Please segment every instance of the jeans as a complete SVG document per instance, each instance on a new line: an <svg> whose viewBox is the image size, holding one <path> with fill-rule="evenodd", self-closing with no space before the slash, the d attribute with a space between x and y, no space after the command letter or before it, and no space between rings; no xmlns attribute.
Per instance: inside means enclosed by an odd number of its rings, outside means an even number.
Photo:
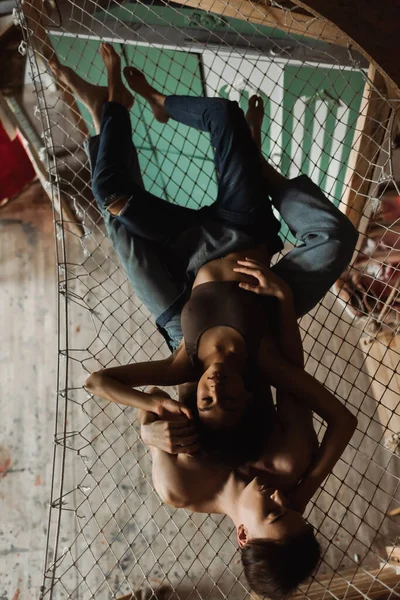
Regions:
<svg viewBox="0 0 400 600"><path fill-rule="evenodd" d="M294 236L300 243L272 267L273 272L288 283L292 291L296 315L299 318L309 312L321 300L347 267L352 257L358 238L358 232L347 217L326 198L318 186L307 176L303 175L287 182L287 187L277 196L272 198L273 203Z"/></svg>
<svg viewBox="0 0 400 600"><path fill-rule="evenodd" d="M260 155L252 137L243 113L236 102L218 99L176 96L166 98L165 109L172 118L184 124L210 133L218 177L218 197L211 207L195 210L173 204L155 196L144 189L136 150L133 144L131 125L128 111L121 105L114 103L106 103L103 109L99 144L93 171L93 192L100 208L104 211L117 199L126 199L126 206L117 216L131 233L149 241L165 244L205 216L235 227L253 237L262 236L275 247L280 245L277 235L280 228L279 221L274 217L271 205L267 197L266 187L262 172Z"/></svg>
<svg viewBox="0 0 400 600"><path fill-rule="evenodd" d="M213 205L197 210L188 209L160 199L144 189L136 150L133 144L129 112L118 103L105 103L103 110L100 135L88 140L88 151L92 169L94 195L104 218L107 231L136 294L152 313L170 348L175 348L181 340L180 312L195 273L188 278L187 265L197 252L194 263L199 266L220 255L266 243L272 255L283 247L278 235L279 223L273 215L268 184L263 175L260 156L242 112L236 102L219 99L172 96L166 99L165 108L172 119L210 133L218 176L218 196ZM344 270L351 258L357 238L357 232L346 217L324 196L319 188L305 175L288 182L279 194L272 197L272 201L295 236L301 243L273 267L274 272L287 282L293 290L296 313L300 317L314 307ZM116 217L107 208L117 200L125 200L125 205ZM185 243L176 245L176 240L184 239L188 238L187 253L192 256L185 256ZM197 235L205 240L201 247L192 244Z"/></svg>

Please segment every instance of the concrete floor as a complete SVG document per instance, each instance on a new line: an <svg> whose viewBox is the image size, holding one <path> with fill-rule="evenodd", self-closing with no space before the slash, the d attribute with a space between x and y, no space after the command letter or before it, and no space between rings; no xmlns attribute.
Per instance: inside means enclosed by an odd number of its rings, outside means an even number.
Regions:
<svg viewBox="0 0 400 600"><path fill-rule="evenodd" d="M153 589L168 582L181 598L246 598L231 523L225 518L189 514L162 506L151 487L150 460L137 434L134 411L89 398L81 387L87 370L115 361L124 364L133 357L137 360L166 353L145 311L139 306L100 231L84 239L85 252L75 236L69 236L67 247L69 282L69 363L61 360L56 455L56 472L47 573L52 576L60 490L60 466L65 458L65 472L54 598L117 598L139 587L148 579ZM52 215L48 199L37 185L0 211L0 242L2 261L0 284L1 377L0 418L0 540L0 600L37 597L42 581L53 455L54 423L56 415L57 320L56 283ZM310 521L319 528L321 542L326 552L320 573L361 564L363 568L376 567L385 557L384 546L395 542L399 526L385 516L388 509L398 505L399 459L381 445L382 430L375 415L376 402L370 395L370 380L365 372L363 356L357 345L360 333L329 293L323 304L302 321L308 369L359 414L359 429L311 509ZM61 337L61 349L67 341ZM44 589L51 588L49 578Z"/></svg>

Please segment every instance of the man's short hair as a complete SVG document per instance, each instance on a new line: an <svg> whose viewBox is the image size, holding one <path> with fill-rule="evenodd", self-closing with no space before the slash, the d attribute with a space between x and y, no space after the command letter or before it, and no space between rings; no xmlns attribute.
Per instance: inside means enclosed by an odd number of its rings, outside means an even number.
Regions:
<svg viewBox="0 0 400 600"><path fill-rule="evenodd" d="M298 535L292 536L282 541L275 541L264 539L252 539L243 547L241 552L245 575L252 590L262 597L265 596L274 600L283 600L295 591L296 587L312 575L319 562L321 554L321 549L311 526L307 525Z"/></svg>

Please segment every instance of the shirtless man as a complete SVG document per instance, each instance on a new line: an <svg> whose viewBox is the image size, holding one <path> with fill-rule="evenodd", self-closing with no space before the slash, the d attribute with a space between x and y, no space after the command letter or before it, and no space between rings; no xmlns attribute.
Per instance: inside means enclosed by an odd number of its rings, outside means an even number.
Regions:
<svg viewBox="0 0 400 600"><path fill-rule="evenodd" d="M301 383L295 399L290 381L285 385L287 374L284 361L276 349L269 354L265 376L278 389L276 397L276 412L272 431L264 441L263 452L257 461L235 469L217 463L199 448L198 439L191 420L177 409L169 395L157 388L150 389L147 401L143 394L132 389L129 405L140 407L141 432L143 440L150 448L153 461L152 475L155 489L163 501L175 507L197 512L227 514L235 525L246 577L251 588L261 596L279 599L289 593L312 574L319 561L320 551L312 529L302 516L307 504L337 462L353 434L357 420L333 395L306 373L297 368ZM326 433L319 448L312 421L312 412L318 414L327 424ZM103 395L94 377L86 382L89 391ZM238 435L237 444L242 441Z"/></svg>

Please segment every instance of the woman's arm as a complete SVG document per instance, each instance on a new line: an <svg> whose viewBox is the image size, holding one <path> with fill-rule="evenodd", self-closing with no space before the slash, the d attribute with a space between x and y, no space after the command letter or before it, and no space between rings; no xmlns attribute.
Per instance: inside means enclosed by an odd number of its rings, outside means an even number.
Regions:
<svg viewBox="0 0 400 600"><path fill-rule="evenodd" d="M277 343L281 354L289 361L301 368L304 368L304 361L302 341L294 309L292 292L289 286L282 279L278 277L265 265L257 261L250 259L238 260L238 266L233 270L253 277L259 283L255 285L242 282L239 284L242 288L257 294L275 297L279 303L279 321L278 325L279 333Z"/></svg>
<svg viewBox="0 0 400 600"><path fill-rule="evenodd" d="M183 339L176 352L166 359L136 363L118 367L114 367L98 371L89 376L86 385L96 382L98 390L103 377L114 380L131 387L139 387L147 385L155 385L164 386L175 385L188 381L192 381L194 377L194 371L187 355Z"/></svg>
<svg viewBox="0 0 400 600"><path fill-rule="evenodd" d="M162 418L167 414L182 415L190 419L191 415L190 410L182 404L170 398L165 392L161 392L155 388L148 393L141 392L128 385L108 376L106 370L91 374L87 380L85 386L90 393L97 395L109 401L136 408L140 410L152 412Z"/></svg>
<svg viewBox="0 0 400 600"><path fill-rule="evenodd" d="M304 359L303 346L297 319L294 308L292 292L289 287L285 283L285 288L282 289L282 293L279 299L279 329L278 346L281 353L285 359L299 368L304 369Z"/></svg>
<svg viewBox="0 0 400 600"><path fill-rule="evenodd" d="M85 385L89 392L110 401L144 410L150 411L162 416L164 410L168 410L173 413L186 414L190 419L190 411L173 400L157 393L147 394L132 388L148 385L173 385L185 382L193 377L193 369L189 361L183 342L175 353L170 357L164 360L133 364L125 366L105 369L92 373L87 379Z"/></svg>

